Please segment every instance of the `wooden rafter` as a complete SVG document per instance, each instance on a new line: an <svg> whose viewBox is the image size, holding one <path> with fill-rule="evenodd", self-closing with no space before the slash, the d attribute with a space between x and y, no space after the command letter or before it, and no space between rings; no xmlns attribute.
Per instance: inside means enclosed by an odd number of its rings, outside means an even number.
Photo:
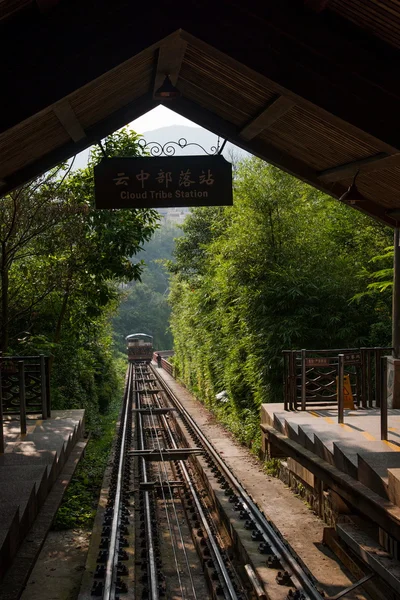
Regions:
<svg viewBox="0 0 400 600"><path fill-rule="evenodd" d="M168 75L174 87L177 83L180 71L186 50L187 44L178 34L174 37L169 39L159 47L156 71L154 81L153 94L162 84L166 76Z"/></svg>
<svg viewBox="0 0 400 600"><path fill-rule="evenodd" d="M377 154L330 168L320 171L317 175L321 181L331 182L342 181L354 175L359 170L365 173L389 167L400 163L400 154L388 155L385 151Z"/></svg>
<svg viewBox="0 0 400 600"><path fill-rule="evenodd" d="M179 98L170 106L174 111L223 137L247 151L293 175L316 188L336 198L340 198L348 188L339 182L333 183L326 183L320 180L314 170L304 162L294 157L269 143L259 139L245 140L239 136L237 127L211 112L185 98ZM367 198L365 201L353 207L390 226L394 225L393 219L388 215L386 208Z"/></svg>
<svg viewBox="0 0 400 600"><path fill-rule="evenodd" d="M86 137L86 134L68 100L63 100L63 101L53 106L53 110L58 119L68 134L75 143Z"/></svg>
<svg viewBox="0 0 400 600"><path fill-rule="evenodd" d="M295 105L294 101L283 96L278 96L256 117L251 121L241 130L240 135L244 140L249 140L257 136L262 131L269 127Z"/></svg>
<svg viewBox="0 0 400 600"><path fill-rule="evenodd" d="M130 104L119 109L105 119L97 123L86 130L86 136L77 142L72 141L54 150L25 166L12 175L8 176L4 179L5 185L0 189L0 193L3 195L43 173L58 163L72 157L81 151L96 143L107 135L136 119L153 109L156 106L150 94L146 95L136 100Z"/></svg>

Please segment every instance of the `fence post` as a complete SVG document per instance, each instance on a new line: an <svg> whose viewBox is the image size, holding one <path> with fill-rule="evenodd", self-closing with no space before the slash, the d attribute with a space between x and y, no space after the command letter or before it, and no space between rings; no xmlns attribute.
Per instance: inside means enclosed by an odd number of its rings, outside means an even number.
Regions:
<svg viewBox="0 0 400 600"><path fill-rule="evenodd" d="M3 411L2 390L2 376L1 365L0 367L0 454L3 454L5 449L4 442L3 421Z"/></svg>
<svg viewBox="0 0 400 600"><path fill-rule="evenodd" d="M306 410L306 350L302 348L301 353L301 410L304 411Z"/></svg>
<svg viewBox="0 0 400 600"><path fill-rule="evenodd" d="M344 423L344 354L339 354L338 357L338 423Z"/></svg>
<svg viewBox="0 0 400 600"><path fill-rule="evenodd" d="M46 380L46 410L47 418L51 418L51 400L50 379L50 363L49 356L45 356L46 368L45 372Z"/></svg>
<svg viewBox="0 0 400 600"><path fill-rule="evenodd" d="M361 374L362 386L361 384L362 391L361 400L361 404L363 408L367 408L367 369L366 348L360 348L361 356Z"/></svg>
<svg viewBox="0 0 400 600"><path fill-rule="evenodd" d="M290 375L289 386L289 396L290 394L289 406L290 410L297 410L297 384L296 361L296 351L291 350L289 356L289 371Z"/></svg>
<svg viewBox="0 0 400 600"><path fill-rule="evenodd" d="M20 408L20 426L21 434L25 435L27 430L26 425L26 409L25 386L25 378L24 361L18 361L18 370L19 386Z"/></svg>
<svg viewBox="0 0 400 600"><path fill-rule="evenodd" d="M381 350L378 346L374 349L375 351L375 406L380 408L381 404L382 384L381 363L382 365L381 356Z"/></svg>
<svg viewBox="0 0 400 600"><path fill-rule="evenodd" d="M43 420L48 418L47 409L46 386L45 360L45 356L42 354L40 354L40 370L41 390L41 394L42 416Z"/></svg>
<svg viewBox="0 0 400 600"><path fill-rule="evenodd" d="M289 355L289 351L283 350L283 378L284 400L284 410L287 411L288 409L288 402L290 390L290 378Z"/></svg>
<svg viewBox="0 0 400 600"><path fill-rule="evenodd" d="M388 440L388 418L387 395L387 357L382 355L381 360L381 440Z"/></svg>

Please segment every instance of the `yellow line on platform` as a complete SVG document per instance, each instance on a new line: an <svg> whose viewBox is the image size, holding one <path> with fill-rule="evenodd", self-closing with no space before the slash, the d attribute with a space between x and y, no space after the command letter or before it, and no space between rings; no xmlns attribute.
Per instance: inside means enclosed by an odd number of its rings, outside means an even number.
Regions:
<svg viewBox="0 0 400 600"><path fill-rule="evenodd" d="M369 432L363 431L361 432L364 437L370 441L377 441L375 437L371 434Z"/></svg>
<svg viewBox="0 0 400 600"><path fill-rule="evenodd" d="M393 443L386 440L384 440L382 441L392 449L398 452L400 452L400 447L396 444Z"/></svg>
<svg viewBox="0 0 400 600"><path fill-rule="evenodd" d="M317 418L321 417L320 416L319 414L313 411L309 411L309 413L313 416Z"/></svg>
<svg viewBox="0 0 400 600"><path fill-rule="evenodd" d="M388 430L391 431L397 431L397 429L393 427L389 427Z"/></svg>
<svg viewBox="0 0 400 600"><path fill-rule="evenodd" d="M339 424L342 428L349 431L353 431L353 429L348 425L344 423L340 423L342 424Z"/></svg>
<svg viewBox="0 0 400 600"><path fill-rule="evenodd" d="M331 417L324 417L324 419L327 423L332 424L336 423L335 422Z"/></svg>

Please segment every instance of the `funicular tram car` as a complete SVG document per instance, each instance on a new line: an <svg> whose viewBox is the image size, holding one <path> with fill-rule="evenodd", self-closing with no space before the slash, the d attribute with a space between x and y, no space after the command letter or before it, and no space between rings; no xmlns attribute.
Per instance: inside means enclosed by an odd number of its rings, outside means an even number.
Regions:
<svg viewBox="0 0 400 600"><path fill-rule="evenodd" d="M153 350L153 336L142 333L137 333L126 336L127 349L129 362L149 362L152 360Z"/></svg>

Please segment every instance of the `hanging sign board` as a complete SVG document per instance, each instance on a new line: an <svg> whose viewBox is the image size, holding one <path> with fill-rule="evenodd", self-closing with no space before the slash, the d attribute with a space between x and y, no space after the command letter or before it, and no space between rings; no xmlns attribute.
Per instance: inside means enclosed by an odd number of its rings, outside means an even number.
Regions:
<svg viewBox="0 0 400 600"><path fill-rule="evenodd" d="M220 155L212 156L145 157L133 158L124 157L104 159L94 168L95 186L95 205L99 209L154 208L175 207L232 205L232 165Z"/></svg>

